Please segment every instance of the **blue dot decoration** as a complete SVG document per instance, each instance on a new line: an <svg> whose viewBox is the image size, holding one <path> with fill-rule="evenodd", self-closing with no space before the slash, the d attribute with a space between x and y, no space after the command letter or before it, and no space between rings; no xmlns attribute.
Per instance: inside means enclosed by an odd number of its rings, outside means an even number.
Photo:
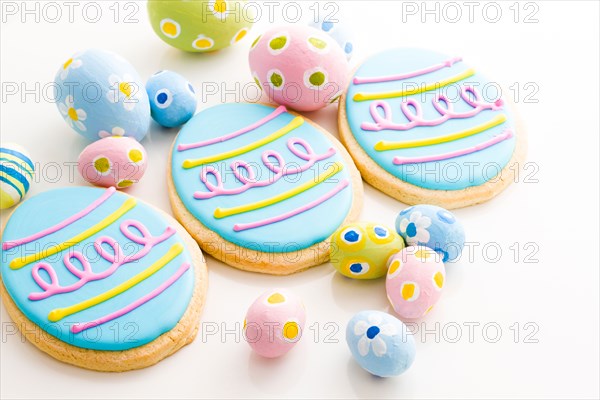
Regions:
<svg viewBox="0 0 600 400"><path fill-rule="evenodd" d="M327 20L322 22L321 27L323 31L328 32L333 28L334 24L333 22Z"/></svg>
<svg viewBox="0 0 600 400"><path fill-rule="evenodd" d="M195 91L189 81L182 76L172 71L164 70L156 73L150 78L146 84L146 91L150 100L151 116L157 123L165 127L170 128L176 127L184 124L194 115L197 105L197 100L195 95Z"/></svg>
<svg viewBox="0 0 600 400"><path fill-rule="evenodd" d="M359 241L360 239L360 235L357 231L353 230L349 230L348 232L344 233L344 240L349 243L355 243Z"/></svg>
<svg viewBox="0 0 600 400"><path fill-rule="evenodd" d="M387 237L389 233L388 232L385 228L377 226L374 229L375 234L379 237L383 238Z"/></svg>
<svg viewBox="0 0 600 400"><path fill-rule="evenodd" d="M354 273L358 273L362 272L363 268L361 264L359 263L354 263L350 266L350 270Z"/></svg>

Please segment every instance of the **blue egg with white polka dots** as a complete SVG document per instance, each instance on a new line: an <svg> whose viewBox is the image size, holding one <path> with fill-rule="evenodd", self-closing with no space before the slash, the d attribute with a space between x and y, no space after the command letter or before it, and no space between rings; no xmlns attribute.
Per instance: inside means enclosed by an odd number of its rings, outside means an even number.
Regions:
<svg viewBox="0 0 600 400"><path fill-rule="evenodd" d="M326 19L324 15L319 18L320 19L312 20L309 25L326 33L332 37L341 47L346 55L347 60L350 60L354 51L354 35L351 29L339 19L335 22L329 19Z"/></svg>
<svg viewBox="0 0 600 400"><path fill-rule="evenodd" d="M423 245L433 249L441 255L444 262L456 260L460 255L464 246L465 240L465 233L462 225L452 213L445 209L431 205L415 205L401 211L397 217L395 226L397 231L403 238L408 246Z"/></svg>
<svg viewBox="0 0 600 400"><path fill-rule="evenodd" d="M346 340L353 357L362 368L374 375L381 377L390 377L399 375L406 371L411 366L415 359L416 349L414 337L403 322L389 314L379 311L363 311L354 315L347 325L346 332Z"/></svg>
<svg viewBox="0 0 600 400"><path fill-rule="evenodd" d="M197 105L197 101L195 91L190 82L182 76L174 72L165 70L155 73L148 81L146 85L146 90L150 100L151 112L152 118L159 124L170 129L184 124L194 115Z"/></svg>

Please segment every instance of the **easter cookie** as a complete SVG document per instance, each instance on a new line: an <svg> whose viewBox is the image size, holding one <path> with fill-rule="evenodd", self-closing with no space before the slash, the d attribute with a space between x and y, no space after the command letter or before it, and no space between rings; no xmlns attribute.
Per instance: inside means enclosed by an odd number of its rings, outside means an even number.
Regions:
<svg viewBox="0 0 600 400"><path fill-rule="evenodd" d="M29 199L14 210L3 231L1 272L2 282L0 286L3 301L8 313L27 339L40 349L58 360L84 368L105 371L123 371L147 367L172 354L195 338L207 288L207 270L201 251L184 229L167 215L132 197L109 188L72 187L45 192Z"/></svg>
<svg viewBox="0 0 600 400"><path fill-rule="evenodd" d="M0 209L10 208L20 202L28 192L34 177L35 170L35 166L27 150L21 146L15 143L2 143L0 146Z"/></svg>
<svg viewBox="0 0 600 400"><path fill-rule="evenodd" d="M175 215L206 252L228 264L241 269L279 275L290 274L325 262L328 258L328 239L340 225L355 220L361 208L363 191L361 178L348 153L331 135L307 119L289 112L282 106L275 108L261 104L229 103L209 108L199 113L182 128L172 148L168 183L171 203Z"/></svg>
<svg viewBox="0 0 600 400"><path fill-rule="evenodd" d="M402 48L389 50L369 58L356 70L349 86L340 102L339 115L340 138L352 155L365 180L388 195L409 204L428 203L451 209L481 203L500 193L515 178L515 172L525 158L526 146L524 132L504 101L498 96L499 88L461 60L431 51L413 48Z"/></svg>

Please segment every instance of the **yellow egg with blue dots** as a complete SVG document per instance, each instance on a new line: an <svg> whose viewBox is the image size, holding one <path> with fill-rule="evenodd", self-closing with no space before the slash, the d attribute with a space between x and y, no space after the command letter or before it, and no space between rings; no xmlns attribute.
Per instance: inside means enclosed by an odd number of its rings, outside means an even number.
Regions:
<svg viewBox="0 0 600 400"><path fill-rule="evenodd" d="M405 247L402 237L396 233L394 229L382 224L367 222L356 222L343 225L332 235L330 246L330 261L337 271L343 275L355 279L375 279L385 276L387 272L387 263L389 258Z"/></svg>
<svg viewBox="0 0 600 400"><path fill-rule="evenodd" d="M0 146L0 209L4 209L9 208L17 204L24 198L30 187L34 176L34 164L27 150L23 147L15 143L2 143Z"/></svg>

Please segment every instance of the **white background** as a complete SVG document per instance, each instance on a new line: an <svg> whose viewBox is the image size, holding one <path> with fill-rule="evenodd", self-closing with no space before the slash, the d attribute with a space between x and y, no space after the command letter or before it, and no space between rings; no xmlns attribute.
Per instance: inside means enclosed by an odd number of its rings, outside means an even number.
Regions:
<svg viewBox="0 0 600 400"><path fill-rule="evenodd" d="M502 15L498 23L487 22L495 17L495 8L483 12L484 2L476 6L471 23L465 3L458 2L463 18L454 24L444 20L444 3L439 3L440 22L432 15L406 15L402 2L339 2L346 22L352 25L357 37L355 62L379 50L402 45L427 47L460 56L503 86L526 123L529 138L528 169L503 194L485 204L455 211L467 230L467 240L481 244L455 264L447 266L447 285L439 305L423 320L417 333L417 358L412 368L400 377L382 380L370 376L352 360L344 340L345 324L355 312L365 309L388 310L383 280L363 282L342 278L327 264L293 276L273 277L237 271L209 257L210 287L202 323L233 328L244 319L246 308L265 289L278 286L291 288L304 299L308 312L307 330L300 344L282 359L264 360L252 354L246 343L233 335L198 336L195 342L152 368L120 374L95 373L59 363L9 331L10 320L2 307L1 398L72 398L325 397L598 397L599 355L598 165L599 13L598 2L537 1L530 5L520 4L516 23L513 2L498 2ZM74 22L69 22L67 7L59 2L64 15L56 24L45 20L41 1L39 23L34 15L22 15L22 2L13 3L20 9L17 15L3 15L1 34L1 78L3 86L1 125L2 141L16 141L27 147L46 175L33 185L30 196L56 187L86 184L79 176L69 177L64 162L74 162L87 141L68 129L54 103L31 94L22 99L22 89L49 84L60 65L75 51L96 46L120 53L132 62L144 79L160 69L172 69L188 77L200 92L205 83L216 82L235 92L237 82L252 82L246 59L251 41L270 24L265 14L244 41L233 48L210 55L190 55L168 47L154 35L147 20L145 3L127 7L125 2L101 1L102 18L96 23L86 22L79 7L75 9ZM152 159L144 180L128 192L170 212L165 183L168 151L177 130L163 130L155 125L143 143ZM366 185L362 218L392 225L396 215L405 206ZM307 115L337 135L336 106ZM198 108L241 99L230 93L225 100L220 94L209 96ZM6 83L24 85L16 95L6 95ZM62 164L62 178L52 183L56 171L48 163ZM323 337L337 325L340 329L330 337L339 343L327 343ZM126 14L133 11L138 23L123 23ZM526 15L536 10L533 23L523 23ZM501 327L501 338L494 344L495 327ZM282 5L275 9L276 18L282 22ZM310 18L309 2L304 5L304 19ZM455 18L454 10L446 7L446 18ZM468 323L478 323L469 339ZM455 344L457 325L463 329ZM115 9L122 11L115 24ZM492 324L485 335L481 327ZM46 17L55 18L49 8ZM413 4L422 11L421 1Z"/></svg>

